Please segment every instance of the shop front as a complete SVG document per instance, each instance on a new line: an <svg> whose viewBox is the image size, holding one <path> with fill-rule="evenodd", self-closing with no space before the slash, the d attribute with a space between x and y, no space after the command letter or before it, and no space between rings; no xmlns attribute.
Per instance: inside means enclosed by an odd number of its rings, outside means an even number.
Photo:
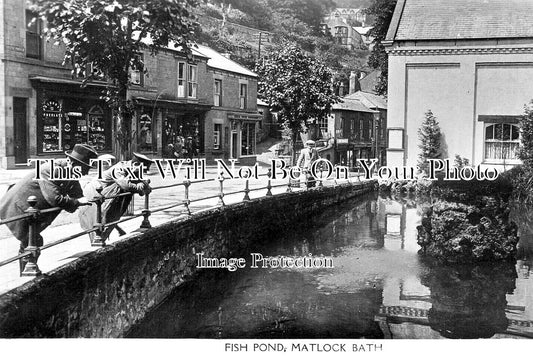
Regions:
<svg viewBox="0 0 533 356"><path fill-rule="evenodd" d="M229 127L230 135L229 141L230 145L230 153L229 157L233 159L238 159L241 164L253 164L256 162L257 126L261 119L261 115L257 114L244 114L228 113L227 115L230 123Z"/></svg>
<svg viewBox="0 0 533 356"><path fill-rule="evenodd" d="M135 142L134 150L156 157L171 158L203 158L205 154L204 144L205 140L205 114L212 106L199 103L188 103L175 100L161 99L152 99L141 97L135 97L134 101L136 105L134 127Z"/></svg>
<svg viewBox="0 0 533 356"><path fill-rule="evenodd" d="M35 153L40 156L47 156L62 155L73 148L75 144L87 144L92 146L99 152L110 152L112 148L112 128L111 111L100 97L102 88L93 87L81 88L79 82L62 80L61 82L56 82L42 78L35 78L33 82L37 92L36 127L37 132Z"/></svg>

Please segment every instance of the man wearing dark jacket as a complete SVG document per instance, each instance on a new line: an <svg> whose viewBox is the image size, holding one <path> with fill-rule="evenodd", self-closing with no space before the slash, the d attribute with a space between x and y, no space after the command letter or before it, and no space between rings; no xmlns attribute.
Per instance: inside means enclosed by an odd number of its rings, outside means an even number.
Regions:
<svg viewBox="0 0 533 356"><path fill-rule="evenodd" d="M36 172L31 172L8 189L0 204L0 219L4 220L24 213L29 208L28 197L34 196L38 199L35 207L39 210L58 207L72 213L81 205L85 205L89 202L83 196L82 189L78 180L51 180L51 171L55 168L46 163L40 168L40 179L35 179ZM56 169L65 169L78 167L82 175L86 175L91 167L90 160L98 158L96 152L91 146L77 144L70 153L66 153L68 161L60 160L55 161ZM29 219L22 219L5 224L20 242L20 254L28 246L29 234ZM61 211L39 214L37 228L37 246L43 246L43 239L40 233L51 224Z"/></svg>

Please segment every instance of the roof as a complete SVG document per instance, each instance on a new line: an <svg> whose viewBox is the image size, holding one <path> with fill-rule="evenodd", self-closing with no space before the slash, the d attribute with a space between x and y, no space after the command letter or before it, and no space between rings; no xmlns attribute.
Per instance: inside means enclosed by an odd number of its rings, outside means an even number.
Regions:
<svg viewBox="0 0 533 356"><path fill-rule="evenodd" d="M342 102L337 103L332 106L332 110L336 110L355 111L360 112L375 113L378 112L367 107L360 101L356 99L352 99L345 97L344 97Z"/></svg>
<svg viewBox="0 0 533 356"><path fill-rule="evenodd" d="M257 101L257 105L265 106L269 106L268 103L267 103L264 101L258 98Z"/></svg>
<svg viewBox="0 0 533 356"><path fill-rule="evenodd" d="M360 84L361 90L362 91L369 93L375 93L375 88L378 82L379 77L381 72L377 70L374 70L366 75L366 76L359 80Z"/></svg>
<svg viewBox="0 0 533 356"><path fill-rule="evenodd" d="M347 96L343 99L353 99L358 100L364 105L369 108L376 109L380 109L387 110L387 102L385 98L381 96L371 93L362 91L358 91Z"/></svg>
<svg viewBox="0 0 533 356"><path fill-rule="evenodd" d="M398 0L386 40L431 40L464 39L513 38L533 37L533 1L528 0Z"/></svg>
<svg viewBox="0 0 533 356"><path fill-rule="evenodd" d="M257 77L257 74L253 72L241 65L232 60L225 57L220 53L206 46L201 45L197 45L196 51L200 52L200 53L209 58L207 64L210 67L231 72L244 75L253 77Z"/></svg>

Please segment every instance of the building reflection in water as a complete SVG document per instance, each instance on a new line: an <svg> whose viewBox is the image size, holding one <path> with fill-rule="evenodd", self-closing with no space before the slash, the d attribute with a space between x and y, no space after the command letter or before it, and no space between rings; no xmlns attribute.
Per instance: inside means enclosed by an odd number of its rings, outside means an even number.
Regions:
<svg viewBox="0 0 533 356"><path fill-rule="evenodd" d="M383 282L383 303L375 319L386 338L486 338L533 337L533 282L530 276L530 268L533 254L533 223L523 217L532 215L522 211L514 214L514 220L518 223L520 236L518 261L514 264L504 263L467 266L450 265L446 266L418 257L419 273L398 278L394 277L386 277ZM377 216L384 216L386 224L386 232L384 236L384 249L394 251L418 252L419 248L417 243L416 228L420 223L420 208L412 201L379 198L377 205L386 210Z"/></svg>

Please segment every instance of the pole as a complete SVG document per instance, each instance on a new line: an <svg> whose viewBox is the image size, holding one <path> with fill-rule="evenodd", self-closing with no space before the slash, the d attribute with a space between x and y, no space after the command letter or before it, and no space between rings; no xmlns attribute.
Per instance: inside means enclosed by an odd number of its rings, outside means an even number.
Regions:
<svg viewBox="0 0 533 356"><path fill-rule="evenodd" d="M262 32L259 32L259 38L258 53L258 58L262 57L261 56L261 50L262 36Z"/></svg>

